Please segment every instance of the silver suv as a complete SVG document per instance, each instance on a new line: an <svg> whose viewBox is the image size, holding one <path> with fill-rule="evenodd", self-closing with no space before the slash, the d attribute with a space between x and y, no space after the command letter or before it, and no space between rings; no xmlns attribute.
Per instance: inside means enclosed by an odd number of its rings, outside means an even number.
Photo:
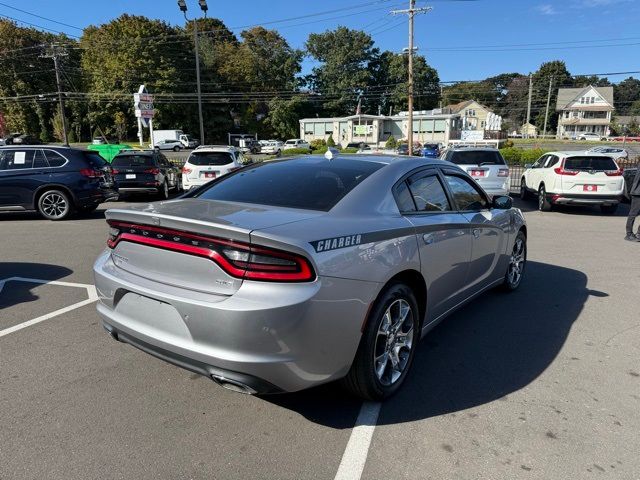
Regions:
<svg viewBox="0 0 640 480"><path fill-rule="evenodd" d="M469 174L489 195L494 196L509 195L510 189L510 174L509 169L503 157L497 149L484 147L479 148L459 147L448 149L440 158L455 164Z"/></svg>

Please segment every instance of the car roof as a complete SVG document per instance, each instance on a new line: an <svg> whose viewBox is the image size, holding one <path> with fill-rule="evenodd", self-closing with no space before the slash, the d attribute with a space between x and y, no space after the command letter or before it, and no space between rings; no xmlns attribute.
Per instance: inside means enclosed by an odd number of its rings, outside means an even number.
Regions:
<svg viewBox="0 0 640 480"><path fill-rule="evenodd" d="M471 151L490 151L494 152L499 150L498 149L494 147L480 147L468 146L464 146L460 145L462 146L456 146L449 148L449 151L462 151L466 152Z"/></svg>
<svg viewBox="0 0 640 480"><path fill-rule="evenodd" d="M198 147L192 152L200 151L223 152L238 151L237 147L233 146L225 145L203 145Z"/></svg>
<svg viewBox="0 0 640 480"><path fill-rule="evenodd" d="M578 156L586 156L584 155L593 156L599 156L603 157L612 158L605 153L597 152L592 152L585 150L581 151L553 151L547 152L542 155L553 155L565 157Z"/></svg>
<svg viewBox="0 0 640 480"><path fill-rule="evenodd" d="M71 151L81 152L82 151L90 151L86 149L68 146L52 145L44 144L46 145L32 144L14 144L10 145L1 145L0 149L30 148L48 149L52 150Z"/></svg>
<svg viewBox="0 0 640 480"><path fill-rule="evenodd" d="M136 155L141 156L139 155L146 156L153 156L155 152L152 150L136 150L130 149L132 150L122 150L116 155L119 156L129 156Z"/></svg>

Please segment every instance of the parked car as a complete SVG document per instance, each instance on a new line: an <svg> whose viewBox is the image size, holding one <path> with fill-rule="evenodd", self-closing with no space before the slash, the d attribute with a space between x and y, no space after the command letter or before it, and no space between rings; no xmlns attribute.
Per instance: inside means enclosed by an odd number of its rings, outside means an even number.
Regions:
<svg viewBox="0 0 640 480"><path fill-rule="evenodd" d="M0 147L0 211L15 211L36 210L45 218L51 220L62 220L68 218L73 212L86 213L94 211L101 203L118 198L111 172L111 167L96 153L73 148L47 145L40 147L16 146Z"/></svg>
<svg viewBox="0 0 640 480"><path fill-rule="evenodd" d="M190 154L182 169L182 184L184 189L188 190L206 183L238 169L246 162L241 152L234 146L207 146L199 147Z"/></svg>
<svg viewBox="0 0 640 480"><path fill-rule="evenodd" d="M199 141L192 136L193 135L186 134L181 130L154 130L154 142L158 143L164 140L175 140L179 142L183 148L195 148L199 145Z"/></svg>
<svg viewBox="0 0 640 480"><path fill-rule="evenodd" d="M615 160L619 160L621 159L626 160L628 157L628 153L625 149L617 147L602 146L598 146L590 149L585 152L590 153L597 153L604 154L611 157Z"/></svg>
<svg viewBox="0 0 640 480"><path fill-rule="evenodd" d="M409 155L409 149L408 144L404 143L402 143L397 146L396 151L398 155Z"/></svg>
<svg viewBox="0 0 640 480"><path fill-rule="evenodd" d="M283 149L283 145L284 145L282 141L274 140L269 140L266 144L261 147L261 153L279 156Z"/></svg>
<svg viewBox="0 0 640 480"><path fill-rule="evenodd" d="M179 140L169 139L157 141L154 145L149 145L149 147L159 151L160 150L172 150L176 152L180 151L183 147L182 143Z"/></svg>
<svg viewBox="0 0 640 480"><path fill-rule="evenodd" d="M491 195L509 195L511 185L509 168L504 159L498 150L494 148L482 147L454 147L446 150L440 158L455 164L469 174L485 191Z"/></svg>
<svg viewBox="0 0 640 480"><path fill-rule="evenodd" d="M605 138L600 135L593 132L585 132L577 135L577 139L583 141L599 141L606 140Z"/></svg>
<svg viewBox="0 0 640 480"><path fill-rule="evenodd" d="M522 212L512 207L511 197L490 198L466 173L454 166L438 160L352 155L331 160L307 156L279 162L265 162L236 171L172 201L106 211L109 228L108 247L94 264L95 285L100 294L97 309L107 332L114 338L174 364L203 375L232 390L245 393L268 393L296 391L339 379L356 395L371 400L381 400L397 392L408 375L420 339L446 316L491 287L517 290L525 273L527 230Z"/></svg>
<svg viewBox="0 0 640 480"><path fill-rule="evenodd" d="M3 139L5 140L4 145L40 145L43 143L39 139L33 136L26 134L19 133L11 134Z"/></svg>
<svg viewBox="0 0 640 480"><path fill-rule="evenodd" d="M521 179L520 190L520 197L524 199L534 196L538 198L538 207L540 211L550 211L554 205L599 205L603 213L611 214L615 212L625 193L623 173L613 158L607 155L573 151L575 152L550 152L541 156L533 165L525 165L526 169Z"/></svg>
<svg viewBox="0 0 640 480"><path fill-rule="evenodd" d="M371 150L371 147L367 144L363 142L351 142L353 143L348 143L345 148L351 149L355 148L359 151L367 151Z"/></svg>
<svg viewBox="0 0 640 480"><path fill-rule="evenodd" d="M289 139L284 143L283 150L298 149L309 149L310 151L310 145L307 141L300 139Z"/></svg>
<svg viewBox="0 0 640 480"><path fill-rule="evenodd" d="M440 155L440 149L439 144L435 143L431 143L433 144L424 144L422 147L421 152L421 156L429 158L438 158Z"/></svg>
<svg viewBox="0 0 640 480"><path fill-rule="evenodd" d="M182 176L179 168L171 163L163 154L157 151L140 151L132 150L122 152L115 156L112 162L113 173L118 191L122 194L140 193L156 195L161 199L168 199L170 190L178 192L182 191Z"/></svg>

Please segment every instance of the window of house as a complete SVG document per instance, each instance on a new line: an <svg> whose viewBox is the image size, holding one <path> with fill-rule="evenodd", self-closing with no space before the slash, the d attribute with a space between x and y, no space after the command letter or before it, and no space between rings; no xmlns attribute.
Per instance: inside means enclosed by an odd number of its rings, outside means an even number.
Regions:
<svg viewBox="0 0 640 480"><path fill-rule="evenodd" d="M435 120L434 125L434 133L443 133L445 130L446 123L445 120Z"/></svg>

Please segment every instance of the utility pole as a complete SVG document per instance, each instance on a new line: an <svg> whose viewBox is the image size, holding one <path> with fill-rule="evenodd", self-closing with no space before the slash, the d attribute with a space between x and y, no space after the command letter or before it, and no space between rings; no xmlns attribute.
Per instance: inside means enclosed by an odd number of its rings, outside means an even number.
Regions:
<svg viewBox="0 0 640 480"><path fill-rule="evenodd" d="M528 125L530 122L531 107L532 101L532 76L530 73L529 78L529 90L528 97L527 116L525 126L527 130L526 129L526 133L525 138L529 138L528 129Z"/></svg>
<svg viewBox="0 0 640 480"><path fill-rule="evenodd" d="M68 54L60 48L59 50L59 45L52 43L50 52L41 56L44 58L52 58L54 62L55 73L56 77L58 98L63 130L63 144L68 146L68 139L66 122L65 111L64 98L62 94L59 67L59 56L65 56Z"/></svg>
<svg viewBox="0 0 640 480"><path fill-rule="evenodd" d="M205 143L202 105L201 90L200 71L199 52L199 44L197 19L193 19L194 35L194 45L195 51L196 73L197 95L199 122L200 136L200 144L204 145ZM178 5L180 10L184 15L186 21L189 21L187 17L187 6L185 0L178 0ZM204 17L206 18L208 8L206 0L199 0L198 2L201 10L204 12Z"/></svg>
<svg viewBox="0 0 640 480"><path fill-rule="evenodd" d="M395 10L391 12L393 15L402 14L407 14L409 19L409 36L408 59L408 81L407 85L408 95L408 141L409 155L412 155L413 149L413 66L414 44L414 18L416 14L427 13L433 9L430 7L422 7L416 8L415 4L415 0L409 0L409 9L401 10Z"/></svg>
<svg viewBox="0 0 640 480"><path fill-rule="evenodd" d="M552 88L553 76L551 76L549 82L548 94L547 99L546 109L544 123L543 134L543 138L547 137L546 136L547 130L547 123L549 114L550 102Z"/></svg>

